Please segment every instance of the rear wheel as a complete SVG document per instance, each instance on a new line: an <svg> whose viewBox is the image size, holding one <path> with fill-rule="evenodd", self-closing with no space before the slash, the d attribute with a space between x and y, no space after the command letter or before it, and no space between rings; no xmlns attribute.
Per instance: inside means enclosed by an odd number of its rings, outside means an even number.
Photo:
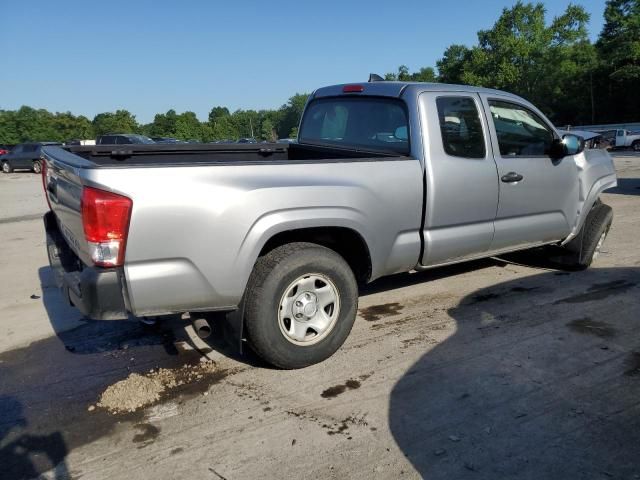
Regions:
<svg viewBox="0 0 640 480"><path fill-rule="evenodd" d="M13 170L12 166L11 165L8 161L3 161L1 166L3 173L7 174L12 172Z"/></svg>
<svg viewBox="0 0 640 480"><path fill-rule="evenodd" d="M42 168L41 163L39 160L37 160L33 162L32 171L37 174L39 174L42 172Z"/></svg>
<svg viewBox="0 0 640 480"><path fill-rule="evenodd" d="M612 223L613 215L612 208L598 200L589 213L581 230L578 235L563 247L561 255L557 258L553 258L562 265L570 269L581 270L588 268L599 255Z"/></svg>
<svg viewBox="0 0 640 480"><path fill-rule="evenodd" d="M640 141L635 141L632 145L632 149L637 152L640 152Z"/></svg>
<svg viewBox="0 0 640 480"><path fill-rule="evenodd" d="M350 332L356 316L358 296L356 280L347 262L335 252L320 245L308 243L292 243L275 249L258 259L247 288L245 317L247 336L251 346L264 360L278 367L288 369L305 367L322 361L329 357L343 344Z"/></svg>

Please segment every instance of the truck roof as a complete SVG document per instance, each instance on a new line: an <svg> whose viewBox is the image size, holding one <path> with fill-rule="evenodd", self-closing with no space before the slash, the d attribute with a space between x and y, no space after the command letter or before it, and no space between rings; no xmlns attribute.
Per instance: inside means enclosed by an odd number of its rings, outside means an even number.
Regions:
<svg viewBox="0 0 640 480"><path fill-rule="evenodd" d="M398 97L410 91L415 94L426 92L460 92L498 94L502 96L509 96L517 99L524 100L516 95L503 91L474 86L440 83L409 82L389 81L375 81L373 82L359 82L335 85L319 88L312 94L314 98L344 95L343 88L347 85L358 85L363 87L363 94L379 96Z"/></svg>

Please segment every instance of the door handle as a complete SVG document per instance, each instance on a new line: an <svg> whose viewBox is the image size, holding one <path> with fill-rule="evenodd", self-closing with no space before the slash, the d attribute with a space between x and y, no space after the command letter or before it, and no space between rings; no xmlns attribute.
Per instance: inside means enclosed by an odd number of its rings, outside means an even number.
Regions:
<svg viewBox="0 0 640 480"><path fill-rule="evenodd" d="M515 172L510 172L501 177L501 181L507 183L514 183L523 180L523 176L522 175Z"/></svg>

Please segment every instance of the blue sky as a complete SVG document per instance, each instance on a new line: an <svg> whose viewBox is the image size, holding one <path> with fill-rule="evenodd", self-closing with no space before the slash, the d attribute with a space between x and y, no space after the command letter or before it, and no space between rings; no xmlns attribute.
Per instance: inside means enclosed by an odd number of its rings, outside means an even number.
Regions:
<svg viewBox="0 0 640 480"><path fill-rule="evenodd" d="M125 107L136 115L139 121L150 122L154 114L173 108L179 111L192 110L203 120L212 106L223 105L232 109L277 108L296 92L309 92L322 85L366 80L369 72L384 74L405 63L411 70L433 65L451 43L474 44L477 30L491 27L504 8L516 2L511 0L397 1L325 0L321 2L290 1L142 0L92 2L82 1L1 0L0 5L0 109L13 109L25 105L57 111L69 111L92 118L97 113ZM590 36L595 40L602 27L605 0L573 0L591 13ZM545 1L549 20L564 11L570 0Z"/></svg>

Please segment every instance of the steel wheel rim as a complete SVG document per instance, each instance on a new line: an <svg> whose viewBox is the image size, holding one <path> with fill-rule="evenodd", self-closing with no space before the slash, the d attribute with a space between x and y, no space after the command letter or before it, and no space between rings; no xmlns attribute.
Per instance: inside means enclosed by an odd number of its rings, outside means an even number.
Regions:
<svg viewBox="0 0 640 480"><path fill-rule="evenodd" d="M596 246L593 257L593 260L597 259L599 255L606 236L606 229L601 235Z"/></svg>
<svg viewBox="0 0 640 480"><path fill-rule="evenodd" d="M4 173L8 173L9 169L8 165L5 161L2 165L2 170Z"/></svg>
<svg viewBox="0 0 640 480"><path fill-rule="evenodd" d="M307 346L315 344L328 336L335 326L340 312L340 298L337 287L327 276L317 273L302 275L289 284L281 297L278 308L278 322L280 330L286 340L296 345Z"/></svg>
<svg viewBox="0 0 640 480"><path fill-rule="evenodd" d="M39 162L35 162L34 165L33 169L35 174L41 173L41 166Z"/></svg>

